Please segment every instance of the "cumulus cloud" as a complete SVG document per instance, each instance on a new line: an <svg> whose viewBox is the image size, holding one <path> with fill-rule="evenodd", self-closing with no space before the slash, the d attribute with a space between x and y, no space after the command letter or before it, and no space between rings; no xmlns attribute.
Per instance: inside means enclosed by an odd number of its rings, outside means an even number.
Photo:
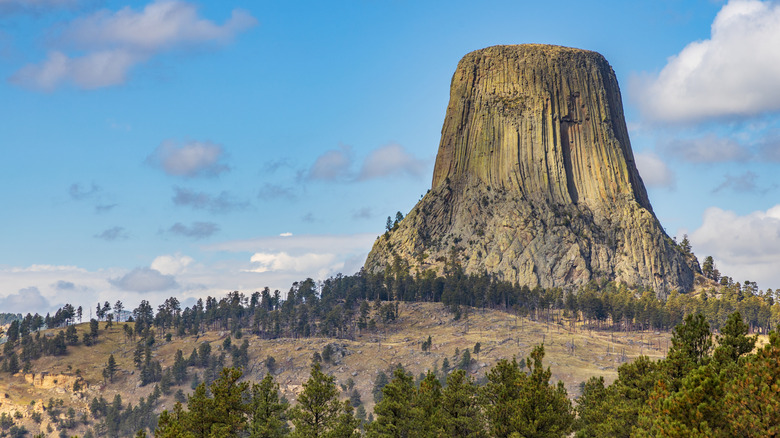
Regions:
<svg viewBox="0 0 780 438"><path fill-rule="evenodd" d="M168 233L174 234L196 239L200 239L210 237L220 230L218 225L212 222L194 222L189 226L177 222L169 228Z"/></svg>
<svg viewBox="0 0 780 438"><path fill-rule="evenodd" d="M749 149L732 139L717 136L712 134L709 134L701 137L686 139L677 139L669 141L661 145L660 148L664 154L685 160L694 163L705 163L728 162L736 161L741 162L745 161L751 158L751 153Z"/></svg>
<svg viewBox="0 0 780 438"><path fill-rule="evenodd" d="M146 163L159 168L169 175L188 177L216 176L230 169L226 165L219 163L224 154L223 146L209 142L199 142L195 141L179 146L173 141L164 141L146 158Z"/></svg>
<svg viewBox="0 0 780 438"><path fill-rule="evenodd" d="M140 11L127 7L115 12L104 10L75 20L65 26L53 43L60 49L51 51L43 63L26 65L9 78L18 85L41 90L52 90L64 83L72 83L83 89L100 88L124 83L133 67L163 52L208 44L223 44L231 40L237 34L255 25L258 21L245 11L236 9L232 11L231 17L221 25L199 17L196 6L183 1L169 0L159 0L148 4ZM65 47L78 55L66 54Z"/></svg>
<svg viewBox="0 0 780 438"><path fill-rule="evenodd" d="M292 188L286 187L279 185L267 183L259 190L257 197L261 199L266 201L276 199L282 199L293 200L298 198L295 192Z"/></svg>
<svg viewBox="0 0 780 438"><path fill-rule="evenodd" d="M179 287L178 283L172 275L167 275L162 273L156 269L143 267L145 268L137 268L133 270L121 277L108 279L109 283L122 290L143 293L168 290Z"/></svg>
<svg viewBox="0 0 780 438"><path fill-rule="evenodd" d="M337 149L327 151L318 157L308 171L306 177L310 180L316 180L335 181L347 179L349 176L350 168L352 164L352 148L343 144Z"/></svg>
<svg viewBox="0 0 780 438"><path fill-rule="evenodd" d="M408 176L418 178L424 174L426 170L426 163L410 154L407 150L400 145L392 143L373 150L364 161L358 176L358 180L364 180L384 177L393 175Z"/></svg>
<svg viewBox="0 0 780 438"><path fill-rule="evenodd" d="M284 252L277 253L255 253L250 260L256 267L251 271L260 273L272 271L281 271L305 273L312 273L316 272L319 276L325 276L329 272L343 266L343 262L334 264L337 255L328 253L323 254L309 253L294 256Z"/></svg>
<svg viewBox="0 0 780 438"><path fill-rule="evenodd" d="M780 83L776 79L780 74L780 53L777 49L777 43L780 39L780 3L769 1L747 0L731 0L720 10L711 26L711 38L690 43L679 53L669 58L667 64L658 74L634 79L630 85L644 114L655 120L668 121L697 121L714 117L746 117L769 111L780 111Z"/></svg>
<svg viewBox="0 0 780 438"><path fill-rule="evenodd" d="M178 187L174 187L175 194L172 199L175 205L182 206L187 206L196 209L209 211L213 213L225 213L246 208L249 203L235 200L231 195L224 191L219 194L214 196L204 192L198 192L184 188Z"/></svg>
<svg viewBox="0 0 780 438"><path fill-rule="evenodd" d="M12 313L26 313L33 312L46 313L52 306L48 299L41 294L40 290L36 287L28 287L19 290L17 293L0 298L0 308L3 312Z"/></svg>
<svg viewBox="0 0 780 438"><path fill-rule="evenodd" d="M105 230L98 234L94 235L95 238L101 239L107 241L126 240L129 236L123 227L116 226Z"/></svg>
<svg viewBox="0 0 780 438"><path fill-rule="evenodd" d="M690 234L690 239L696 252L702 259L704 255L712 255L724 275L733 276L738 282L746 279L759 282L761 288L780 288L780 271L776 268L780 262L780 204L765 211L757 211L741 216L734 212L716 207L708 208L704 213L701 227Z"/></svg>
<svg viewBox="0 0 780 438"><path fill-rule="evenodd" d="M635 156L636 165L645 184L650 187L658 187L671 188L675 186L676 177L673 171L656 155L652 153L637 153Z"/></svg>
<svg viewBox="0 0 780 438"><path fill-rule="evenodd" d="M150 265L151 270L155 270L164 275L177 275L183 273L186 267L190 265L195 260L192 258L178 253L174 255L164 255L156 257Z"/></svg>

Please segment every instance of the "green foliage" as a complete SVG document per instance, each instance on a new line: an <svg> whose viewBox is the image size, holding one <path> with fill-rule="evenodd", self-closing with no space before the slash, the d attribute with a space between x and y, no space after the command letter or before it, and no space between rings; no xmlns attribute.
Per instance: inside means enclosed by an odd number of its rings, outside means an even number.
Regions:
<svg viewBox="0 0 780 438"><path fill-rule="evenodd" d="M415 389L412 376L398 368L394 370L393 379L382 388L382 396L374 409L375 421L370 424L366 436L373 438L405 437L412 436L417 429L415 422L415 411L414 407Z"/></svg>
<svg viewBox="0 0 780 438"><path fill-rule="evenodd" d="M104 379L107 379L112 382L118 368L113 354L111 354L108 359L107 364L103 370L103 375Z"/></svg>
<svg viewBox="0 0 780 438"><path fill-rule="evenodd" d="M251 438L277 438L282 437L288 434L287 417L287 413L289 406L287 402L279 398L279 385L275 383L271 374L266 374L262 381L258 384L253 384L251 391L252 395L250 408L250 412L252 417L249 426L249 434Z"/></svg>
<svg viewBox="0 0 780 438"><path fill-rule="evenodd" d="M543 368L544 347L540 345L534 348L526 362L531 374L524 373L516 360L502 360L487 374L488 382L482 389L483 405L485 414L488 421L489 433L494 436L508 437L514 434L529 437L561 437L569 434L574 420L574 412L562 382L554 386L550 384L551 371Z"/></svg>
<svg viewBox="0 0 780 438"><path fill-rule="evenodd" d="M442 428L446 436L477 437L487 437L479 401L477 396L478 388L472 379L468 376L464 370L458 370L448 375L447 384L442 394L441 401L441 408Z"/></svg>
<svg viewBox="0 0 780 438"><path fill-rule="evenodd" d="M219 378L212 383L207 391L205 383L201 383L195 390L188 402L188 410L185 412L180 402L175 405L173 412L164 411L160 417L155 437L192 437L197 438L237 436L241 432L247 428L248 420L247 415L249 408L244 399L244 394L248 389L249 384L245 382L238 382L242 375L241 370L230 368L223 368Z"/></svg>
<svg viewBox="0 0 780 438"><path fill-rule="evenodd" d="M290 410L290 417L295 429L290 436L298 438L311 438L326 437L331 438L357 436L357 428L359 423L354 417L352 409L348 402L340 402L338 398L338 391L334 382L334 378L323 373L319 363L315 362L312 366L310 377L303 385L303 390L297 400L297 404Z"/></svg>

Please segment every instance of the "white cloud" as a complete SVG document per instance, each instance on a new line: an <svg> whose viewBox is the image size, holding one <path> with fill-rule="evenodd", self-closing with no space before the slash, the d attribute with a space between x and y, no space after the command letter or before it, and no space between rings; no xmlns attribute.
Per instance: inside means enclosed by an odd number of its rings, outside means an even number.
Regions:
<svg viewBox="0 0 780 438"><path fill-rule="evenodd" d="M352 158L351 147L343 145L338 149L329 150L318 157L307 173L307 179L312 180L322 180L331 181L342 180L348 178L351 165L352 165Z"/></svg>
<svg viewBox="0 0 780 438"><path fill-rule="evenodd" d="M216 176L228 170L227 166L219 163L224 153L222 146L214 143L193 141L178 147L174 141L163 141L145 161L149 164L161 168L167 175L188 177L211 176Z"/></svg>
<svg viewBox="0 0 780 438"><path fill-rule="evenodd" d="M384 177L394 175L406 175L418 178L424 174L427 166L425 162L413 156L400 145L393 143L374 149L365 160L359 173L358 180L364 180Z"/></svg>
<svg viewBox="0 0 780 438"><path fill-rule="evenodd" d="M3 312L12 313L35 313L36 311L42 315L52 309L52 305L47 298L43 296L37 287L27 287L20 290L16 293L8 295L0 299L0 308Z"/></svg>
<svg viewBox="0 0 780 438"><path fill-rule="evenodd" d="M306 179L315 180L356 182L379 178L399 176L409 176L417 178L425 174L427 165L425 161L410 154L403 146L392 143L373 149L363 161L356 176L352 168L355 163L353 159L353 152L350 146L341 146L337 149L327 151L318 157L305 174Z"/></svg>
<svg viewBox="0 0 780 438"><path fill-rule="evenodd" d="M167 290L175 288L179 286L172 275L166 275L155 269L154 268L137 268L133 270L121 277L109 279L108 282L122 290L142 293Z"/></svg>
<svg viewBox="0 0 780 438"><path fill-rule="evenodd" d="M722 274L734 277L736 281L750 280L758 282L761 288L780 288L780 272L777 268L780 264L780 204L765 211L757 211L741 216L732 211L721 209L717 207L708 208L703 215L702 226L689 235L694 250L702 260L706 255L712 255Z"/></svg>
<svg viewBox="0 0 780 438"><path fill-rule="evenodd" d="M328 253L323 254L309 253L293 256L285 252L277 253L255 253L249 260L258 266L251 271L260 273L271 271L290 271L307 275L312 275L315 271L321 278L323 270L325 275L332 270L337 269L343 266L343 261L334 264L337 255Z"/></svg>
<svg viewBox="0 0 780 438"><path fill-rule="evenodd" d="M67 25L53 44L61 49L52 51L43 63L25 65L9 79L21 86L49 91L69 81L82 89L100 88L124 83L133 67L163 52L175 49L214 43L225 44L237 34L255 25L257 20L242 10L233 10L230 18L221 25L199 17L196 6L183 1L159 0L148 4L140 12L127 7L115 12L103 10L86 17L76 19ZM83 55L72 56L64 52L65 47Z"/></svg>
<svg viewBox="0 0 780 438"><path fill-rule="evenodd" d="M660 187L671 188L675 186L676 177L673 171L656 155L652 153L638 153L634 155L637 167L644 183L650 187Z"/></svg>
<svg viewBox="0 0 780 438"><path fill-rule="evenodd" d="M293 236L293 233L289 232L279 233L280 238L281 237L289 237Z"/></svg>
<svg viewBox="0 0 780 438"><path fill-rule="evenodd" d="M183 273L186 267L193 263L194 259L188 256L177 254L173 255L162 255L155 258L150 266L151 270L155 270L164 275L177 275Z"/></svg>
<svg viewBox="0 0 780 438"><path fill-rule="evenodd" d="M780 55L777 49L780 38L780 4L769 1L745 0L730 0L718 13L712 25L710 38L690 43L677 55L670 57L666 65L659 74L634 79L630 85L644 114L655 120L668 121L697 121L714 117L745 117L780 109Z"/></svg>

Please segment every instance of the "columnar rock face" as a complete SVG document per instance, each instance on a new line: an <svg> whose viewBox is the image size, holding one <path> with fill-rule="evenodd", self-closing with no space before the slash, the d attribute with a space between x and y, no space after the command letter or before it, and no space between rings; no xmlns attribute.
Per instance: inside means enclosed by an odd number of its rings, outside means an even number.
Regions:
<svg viewBox="0 0 780 438"><path fill-rule="evenodd" d="M698 264L694 257L682 254L660 225L653 211L633 158L616 77L607 61L599 53L563 47L542 45L494 46L470 53L461 60L452 79L450 98L434 170L431 190L393 230L378 239L366 262L366 269L376 272L394 264L408 264L413 272L429 269L441 272L447 263L457 262L469 273L491 273L505 280L533 286L572 287L600 278L653 287L659 293L691 289Z"/></svg>

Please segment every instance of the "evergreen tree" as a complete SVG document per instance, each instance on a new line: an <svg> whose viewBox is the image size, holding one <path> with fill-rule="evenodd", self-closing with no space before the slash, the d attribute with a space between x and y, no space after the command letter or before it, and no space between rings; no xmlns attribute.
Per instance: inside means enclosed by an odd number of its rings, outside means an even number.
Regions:
<svg viewBox="0 0 780 438"><path fill-rule="evenodd" d="M370 424L367 433L368 438L377 438L406 437L413 436L417 428L414 402L415 394L415 389L412 376L404 372L401 368L396 368L392 380L382 388L382 397L374 409L375 421Z"/></svg>
<svg viewBox="0 0 780 438"><path fill-rule="evenodd" d="M198 385L188 402L188 411L184 411L180 403L176 404L172 413L165 411L161 414L155 436L169 438L178 437L208 438L237 436L246 429L248 421L247 417L248 407L243 398L249 384L245 382L238 382L242 375L241 371L233 368L223 368L219 378L213 382L207 392L205 382Z"/></svg>
<svg viewBox="0 0 780 438"><path fill-rule="evenodd" d="M251 438L277 438L285 436L289 433L287 422L287 411L289 407L289 403L279 398L279 386L274 381L270 373L268 373L259 384L252 385L252 393L250 413L251 417L249 424L249 433Z"/></svg>
<svg viewBox="0 0 780 438"><path fill-rule="evenodd" d="M470 377L461 369L450 374L447 378L447 384L442 394L441 406L443 429L447 437L487 437L477 395L478 388Z"/></svg>
<svg viewBox="0 0 780 438"><path fill-rule="evenodd" d="M531 374L525 374L516 360L501 360L488 374L488 383L482 388L483 404L490 434L499 437L509 437L515 435L527 437L561 437L569 434L574 418L573 408L567 397L563 382L559 381L556 387L549 384L551 373L549 368L545 370L542 365L544 350L542 345L535 347L526 362Z"/></svg>
<svg viewBox="0 0 780 438"><path fill-rule="evenodd" d="M108 359L107 364L103 371L103 376L109 380L109 381L113 382L113 378L118 368L113 354L111 354Z"/></svg>
<svg viewBox="0 0 780 438"><path fill-rule="evenodd" d="M298 397L297 404L291 409L290 416L295 428L291 436L297 438L317 438L321 437L334 438L349 438L357 435L358 421L354 418L352 409L348 402L341 403L338 399L338 391L334 382L334 378L323 373L319 363L315 361L312 365L310 378L303 385L303 391Z"/></svg>

